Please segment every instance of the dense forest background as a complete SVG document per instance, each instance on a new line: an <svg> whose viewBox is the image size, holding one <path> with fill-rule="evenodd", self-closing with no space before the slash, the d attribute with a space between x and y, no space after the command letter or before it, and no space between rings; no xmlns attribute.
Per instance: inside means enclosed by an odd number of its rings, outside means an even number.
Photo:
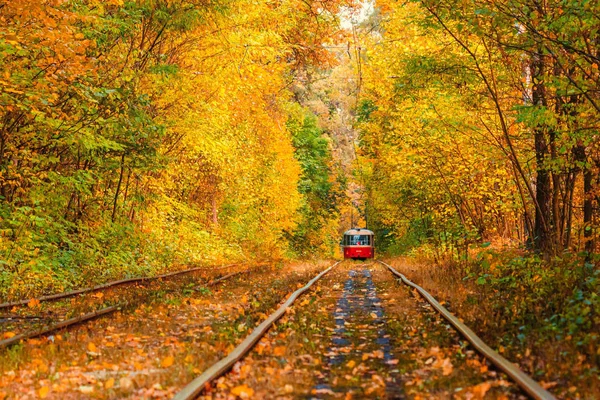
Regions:
<svg viewBox="0 0 600 400"><path fill-rule="evenodd" d="M365 182L369 188L380 228L386 227L402 240L395 243L399 250L426 242L438 247L450 246L461 252L471 243L501 238L508 243L523 245L546 256L558 255L564 251L595 253L597 248L599 166L598 139L599 98L598 43L598 5L591 2L483 1L468 4L460 1L420 1L407 3L400 7L393 1L380 1L378 14L372 16L370 34L363 35L368 41L363 79L365 88L358 111L358 118L363 129L362 150L370 169Z"/></svg>

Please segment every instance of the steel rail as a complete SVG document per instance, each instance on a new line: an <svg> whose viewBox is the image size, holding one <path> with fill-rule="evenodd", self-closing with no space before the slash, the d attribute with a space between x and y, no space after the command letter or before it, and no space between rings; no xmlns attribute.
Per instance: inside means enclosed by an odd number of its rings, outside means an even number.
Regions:
<svg viewBox="0 0 600 400"><path fill-rule="evenodd" d="M105 315L112 313L121 309L129 305L126 303L122 303L78 316L38 330L34 330L20 334L14 336L0 341L0 349L10 346L20 341L34 338L40 336L90 320ZM234 272L209 282L206 286L213 286L229 278L250 271L248 270ZM185 271L178 271L179 273L183 273Z"/></svg>
<svg viewBox="0 0 600 400"><path fill-rule="evenodd" d="M47 327L37 330L23 333L4 340L0 341L0 348L8 347L22 340L30 339L39 336L50 333L54 331L87 321L119 310L124 305L119 304L89 313L75 317Z"/></svg>
<svg viewBox="0 0 600 400"><path fill-rule="evenodd" d="M241 271L236 271L228 274L222 277L212 280L205 285L209 287L217 285L219 283L231 277L249 272L249 268L245 270Z"/></svg>
<svg viewBox="0 0 600 400"><path fill-rule="evenodd" d="M240 265L242 263L236 263L223 266L216 268L199 267L148 277L137 277L114 281L88 288L80 289L68 292L44 296L35 299L41 302L44 301L51 301L75 296L81 294L102 290L108 288L130 283L143 282L171 277L184 274L200 271L215 271L232 267L233 266ZM0 303L0 309L26 305L34 299L25 299L11 302Z"/></svg>
<svg viewBox="0 0 600 400"><path fill-rule="evenodd" d="M490 347L469 328L443 306L431 295L424 289L406 278L405 276L383 261L378 261L383 265L387 267L389 271L401 279L403 283L417 290L423 298L451 324L466 340L470 342L473 347L485 357L514 380L522 389L534 399L543 400L553 400L555 397L515 365L503 357Z"/></svg>
<svg viewBox="0 0 600 400"><path fill-rule="evenodd" d="M187 400L196 398L204 389L208 383L222 375L247 354L276 321L281 318L288 308L298 297L309 289L316 282L333 268L342 261L339 261L320 273L301 288L292 293L288 299L272 314L264 321L231 352L227 356L216 363L209 368L187 385L173 397L173 400Z"/></svg>

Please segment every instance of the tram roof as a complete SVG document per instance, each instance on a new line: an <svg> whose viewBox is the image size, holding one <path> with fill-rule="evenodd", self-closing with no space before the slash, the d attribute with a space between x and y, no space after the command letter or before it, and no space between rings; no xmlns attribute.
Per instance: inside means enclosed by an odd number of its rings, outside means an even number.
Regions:
<svg viewBox="0 0 600 400"><path fill-rule="evenodd" d="M374 235L374 233L370 230L363 228L353 228L344 232L344 235Z"/></svg>

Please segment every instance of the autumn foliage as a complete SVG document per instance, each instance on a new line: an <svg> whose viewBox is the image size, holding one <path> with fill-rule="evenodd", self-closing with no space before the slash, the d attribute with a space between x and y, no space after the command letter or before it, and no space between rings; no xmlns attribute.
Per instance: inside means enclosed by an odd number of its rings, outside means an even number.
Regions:
<svg viewBox="0 0 600 400"><path fill-rule="evenodd" d="M566 250L594 252L596 248L598 159L598 54L593 44L598 23L592 15L597 14L596 6L586 2L577 2L493 1L470 2L444 1L414 1L400 8L393 2L381 1L380 22L384 36L371 35L365 81L368 91L358 111L364 127L363 143L364 157L373 161L369 182L375 207L379 210L379 222L396 235L418 242L428 242L458 248L476 242L500 238L527 246L546 255L554 255Z"/></svg>
<svg viewBox="0 0 600 400"><path fill-rule="evenodd" d="M336 40L340 33L335 20L341 1L310 2L291 0L273 2L172 0L106 1L0 1L0 210L1 294L18 295L60 290L88 281L143 274L181 263L282 256L289 250L288 243L303 215L306 192L297 187L304 172L297 157L287 121L299 112L293 106L288 89L297 71L308 66L327 66L334 61L321 44Z"/></svg>

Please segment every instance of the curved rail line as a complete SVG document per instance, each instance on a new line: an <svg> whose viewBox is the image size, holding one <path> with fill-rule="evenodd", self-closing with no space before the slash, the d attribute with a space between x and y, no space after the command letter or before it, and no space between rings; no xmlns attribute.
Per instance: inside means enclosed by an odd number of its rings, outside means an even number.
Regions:
<svg viewBox="0 0 600 400"><path fill-rule="evenodd" d="M204 389L208 383L222 375L247 354L278 319L281 318L291 304L302 294L308 290L311 286L342 261L339 261L320 273L301 288L295 291L279 308L257 327L253 331L250 335L245 338L229 355L219 361L196 378L175 395L174 400L186 400L196 398Z"/></svg>
<svg viewBox="0 0 600 400"><path fill-rule="evenodd" d="M474 348L478 351L491 362L513 379L520 387L534 399L543 400L552 400L556 398L549 392L543 388L535 381L516 366L496 352L478 337L473 331L460 321L423 288L409 280L402 274L389 265L384 262L378 261L383 265L393 274L399 278L405 284L417 290L424 299L439 313L468 341L472 344Z"/></svg>
<svg viewBox="0 0 600 400"><path fill-rule="evenodd" d="M224 269L239 265L244 263L235 263L215 268L199 267L148 277L137 277L114 281L92 287L75 290L68 292L49 295L40 297L36 299L41 302L46 301L52 301L75 296L81 294L97 291L125 284L141 282L173 277L179 275L200 271L215 271ZM0 309L26 305L34 299L25 299L11 302L0 303Z"/></svg>
<svg viewBox="0 0 600 400"><path fill-rule="evenodd" d="M89 321L98 317L107 315L122 309L131 304L125 303L120 303L115 305L111 306L75 317L43 328L23 333L0 341L0 349L13 345L21 341L41 336L88 321ZM235 271L217 279L212 280L206 284L207 287L214 286L225 280L237 275L248 272L250 270L248 269L241 271ZM226 267L234 266L232 264ZM179 271L180 274L185 271ZM173 277L173 274L168 275ZM192 272L188 270L187 272Z"/></svg>

